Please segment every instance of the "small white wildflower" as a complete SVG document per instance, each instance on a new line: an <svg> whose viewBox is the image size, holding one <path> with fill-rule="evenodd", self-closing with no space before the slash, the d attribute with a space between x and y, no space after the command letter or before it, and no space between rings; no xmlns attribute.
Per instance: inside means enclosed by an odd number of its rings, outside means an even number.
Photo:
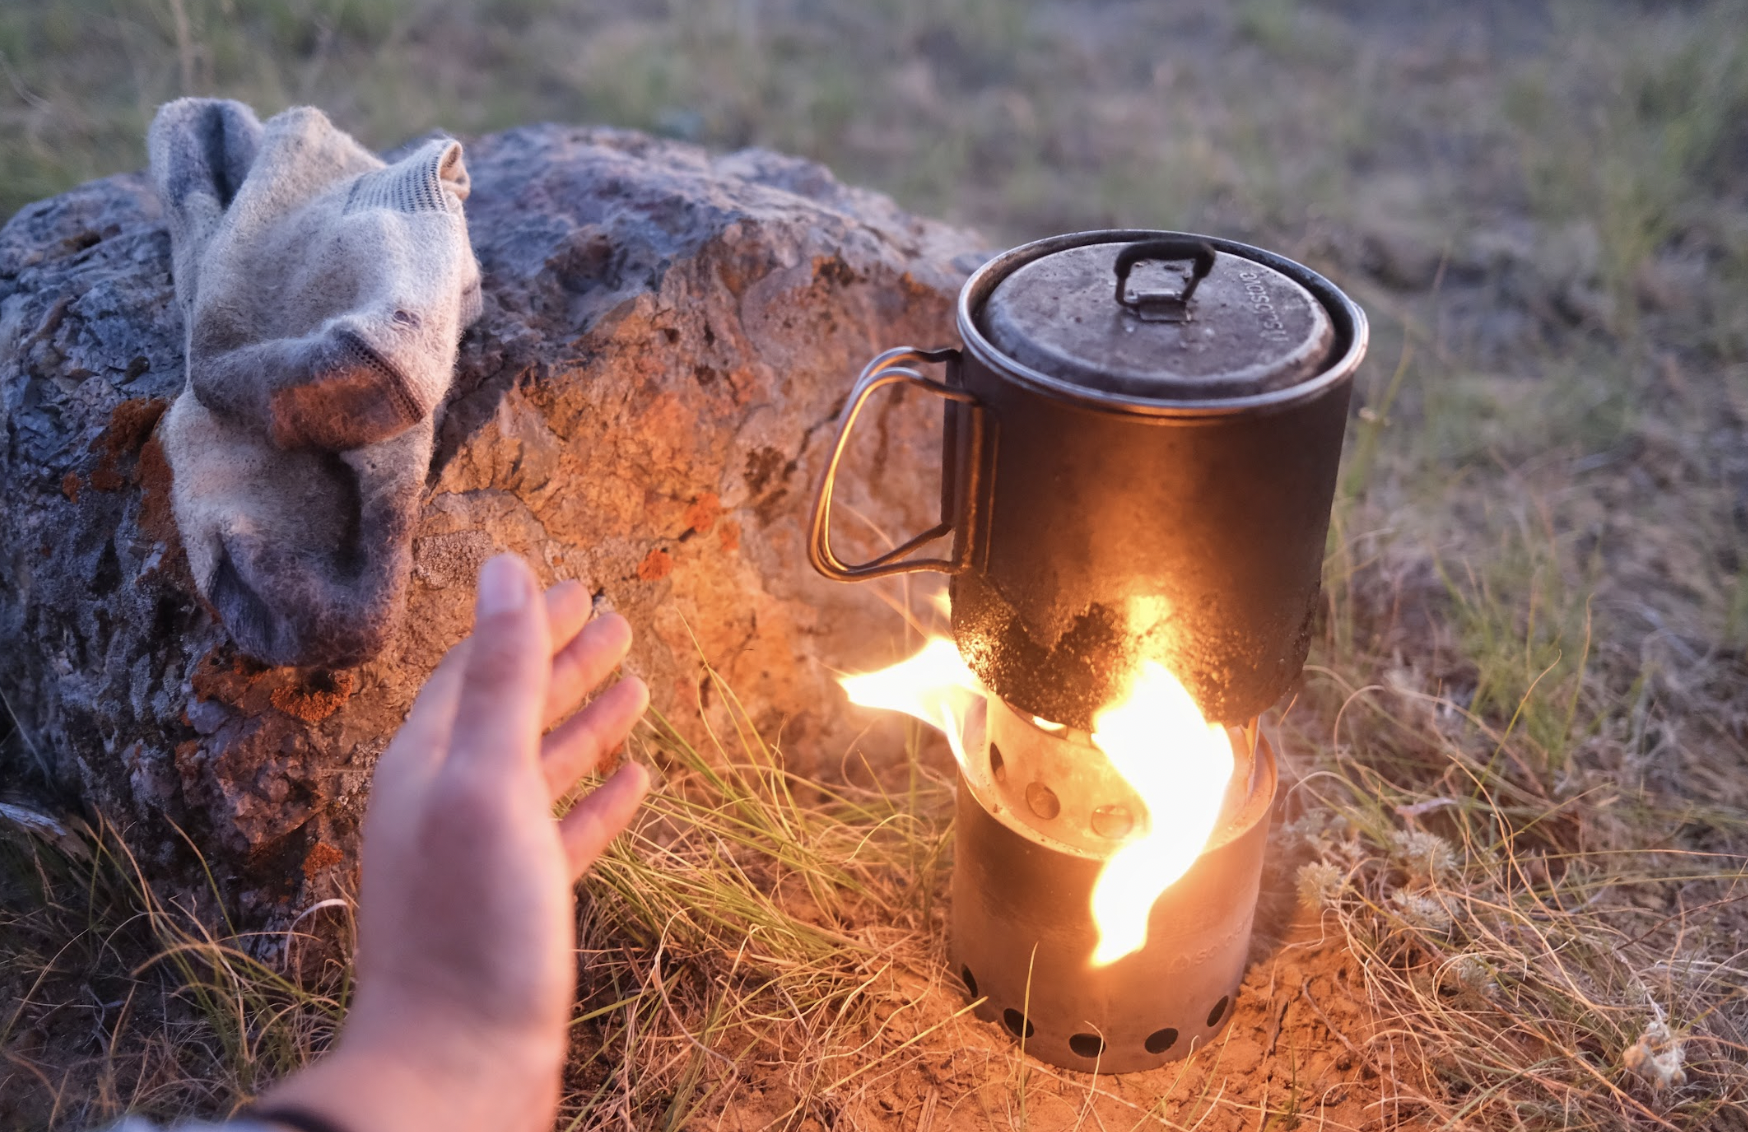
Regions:
<svg viewBox="0 0 1748 1132"><path fill-rule="evenodd" d="M1658 1018L1649 1023L1637 1041L1623 1053L1622 1062L1626 1069L1649 1081L1654 1089L1660 1090L1685 1084L1687 1078L1683 1067L1684 1051L1681 1042L1673 1037L1662 1019Z"/></svg>
<svg viewBox="0 0 1748 1132"><path fill-rule="evenodd" d="M1436 934L1446 933L1451 928L1451 915L1444 905L1429 895L1398 890L1390 895L1390 902L1395 906L1402 920L1412 927Z"/></svg>
<svg viewBox="0 0 1748 1132"><path fill-rule="evenodd" d="M1355 840L1352 824L1344 815L1312 808L1286 826L1287 833L1301 841L1316 858L1336 862L1346 869L1354 866L1366 856L1364 849Z"/></svg>
<svg viewBox="0 0 1748 1132"><path fill-rule="evenodd" d="M1383 675L1383 681L1386 687L1397 696L1404 699L1417 700L1423 697L1423 682L1413 668L1402 663L1399 657L1396 663L1386 670Z"/></svg>
<svg viewBox="0 0 1748 1132"><path fill-rule="evenodd" d="M1311 808L1286 825L1286 832L1291 836L1308 843L1321 839L1328 822L1328 814L1323 809Z"/></svg>
<svg viewBox="0 0 1748 1132"><path fill-rule="evenodd" d="M1450 969L1455 978L1471 989L1490 996L1498 992L1498 984L1488 965L1474 954L1464 954L1457 957L1452 963Z"/></svg>
<svg viewBox="0 0 1748 1132"><path fill-rule="evenodd" d="M1494 873L1503 867L1498 847L1471 840L1466 846L1465 853L1468 862L1481 871L1490 874Z"/></svg>
<svg viewBox="0 0 1748 1132"><path fill-rule="evenodd" d="M1346 875L1342 869L1325 861L1313 861L1300 866L1296 876L1299 899L1304 905L1314 908L1327 908L1335 906L1346 887Z"/></svg>
<svg viewBox="0 0 1748 1132"><path fill-rule="evenodd" d="M1437 835L1417 830L1392 831L1390 838L1392 848L1407 870L1415 877L1433 881L1453 871L1456 864L1455 852L1449 842Z"/></svg>
<svg viewBox="0 0 1748 1132"><path fill-rule="evenodd" d="M1341 863L1344 867L1352 868L1368 858L1369 852L1349 828L1340 839L1328 836L1316 847L1320 856Z"/></svg>

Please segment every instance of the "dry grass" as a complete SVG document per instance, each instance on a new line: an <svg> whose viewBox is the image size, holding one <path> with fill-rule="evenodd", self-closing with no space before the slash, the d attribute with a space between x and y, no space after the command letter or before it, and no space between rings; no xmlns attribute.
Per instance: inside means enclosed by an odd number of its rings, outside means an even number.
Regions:
<svg viewBox="0 0 1748 1132"><path fill-rule="evenodd" d="M1293 833L1310 859L1300 872L1302 887L1360 962L1369 996L1391 1026L1379 1039L1400 1064L1426 1066L1428 1077L1408 1091L1439 1127L1740 1128L1748 1110L1748 970L1740 956L1748 856L1703 848L1710 821L1737 821L1684 797L1641 792L1622 782L1573 783L1548 773L1535 746L1394 674L1379 685L1359 689L1326 675L1324 692L1343 696L1339 739L1318 771L1300 782ZM1635 1073L1632 1048L1661 1023L1686 1061L1682 1074Z"/></svg>
<svg viewBox="0 0 1748 1132"><path fill-rule="evenodd" d="M257 1090L317 1055L345 1012L346 964L317 962L302 971L259 956L283 952L290 937L241 936L227 928L214 900L196 908L158 900L113 829L76 827L46 843L9 827L11 835L0 843L0 878L5 910L0 916L0 970L9 993L0 1029L7 1120L17 1127L89 1128L124 1111L170 1114L230 1112Z"/></svg>
<svg viewBox="0 0 1748 1132"><path fill-rule="evenodd" d="M590 1128L626 1112L638 1127L684 1128L692 1114L747 1103L747 1083L756 1077L763 1118L787 1127L842 1104L846 1091L901 1071L923 1052L932 1027L916 1024L918 1001L944 981L938 932L950 785L935 782L918 798L800 780L787 773L735 705L736 735L704 756L658 719L650 752L668 773L643 822L598 865L588 885L594 898L584 921L585 1005L603 1020L580 1038L565 1126Z"/></svg>
<svg viewBox="0 0 1748 1132"><path fill-rule="evenodd" d="M793 1127L859 1086L903 1070L944 1020L915 1024L916 1007L944 978L937 944L950 785L929 781L907 796L796 780L737 712L737 733L704 756L658 719L633 740L635 754L660 769L660 784L635 829L615 844L586 881L579 928L583 976L561 1127L675 1127L736 1102L756 1075L767 1120ZM229 1111L327 1045L344 1014L349 979L350 903L330 900L285 934L243 935L229 929L215 902L191 908L159 902L112 830L84 828L47 840L7 827L5 916L0 921L0 967L19 992L0 1024L9 1073L34 1078L35 1104L8 1097L20 1117L50 1127L84 1127L128 1109L165 1115Z"/></svg>
<svg viewBox="0 0 1748 1132"><path fill-rule="evenodd" d="M1735 4L1455 4L1436 14L1279 0L1184 4L1026 4L1013 0L608 4L355 0L22 0L0 12L0 213L83 177L140 164L139 139L155 102L185 91L234 93L266 110L310 98L381 146L439 124L470 132L537 118L611 121L724 145L767 144L824 159L842 174L1006 240L1121 221L1243 233L1309 260L1356 293L1375 321L1326 567L1327 614L1302 696L1272 726L1292 790L1276 859L1304 866L1311 930L1261 960L1240 1004L1269 1048L1264 1064L1223 1077L1251 1030L1162 1075L1088 1081L1025 1062L961 1010L941 968L946 798L915 749L899 792L795 781L761 738L745 730L700 753L656 727L642 741L667 781L644 826L601 867L584 908L585 982L565 1111L566 1127L1022 1127L1642 1129L1748 1129L1744 876L1748 855L1748 33ZM344 914L320 910L289 969L282 943L231 936L214 908L164 906L100 830L83 860L9 840L0 939L5 1096L40 1099L30 1120L71 1128L122 1108L221 1113L323 1045L345 1000ZM1291 978L1322 928L1355 974Z"/></svg>

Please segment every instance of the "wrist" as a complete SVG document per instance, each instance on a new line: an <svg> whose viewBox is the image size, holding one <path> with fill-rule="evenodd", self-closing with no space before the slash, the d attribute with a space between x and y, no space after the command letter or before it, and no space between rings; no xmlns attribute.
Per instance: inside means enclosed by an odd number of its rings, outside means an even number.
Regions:
<svg viewBox="0 0 1748 1132"><path fill-rule="evenodd" d="M487 1049L483 1042L470 1049L453 1044L419 1041L389 1042L384 1035L354 1034L350 1027L337 1048L305 1069L270 1089L255 1107L270 1118L274 1109L284 1107L328 1121L339 1132L442 1132L490 1128L516 1132L546 1132L556 1113L561 1065L527 1050Z"/></svg>

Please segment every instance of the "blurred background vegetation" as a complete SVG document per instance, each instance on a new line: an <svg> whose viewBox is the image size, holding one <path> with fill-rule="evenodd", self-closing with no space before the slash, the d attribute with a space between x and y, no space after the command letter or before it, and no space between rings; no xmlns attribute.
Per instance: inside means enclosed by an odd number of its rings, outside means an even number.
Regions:
<svg viewBox="0 0 1748 1132"><path fill-rule="evenodd" d="M133 0L9 0L1 14L0 215L83 179L143 164L142 134L157 104L181 94L233 95L267 114L297 102L316 102L368 142L382 147L437 126L466 135L537 120L617 124L726 147L760 144L811 156L920 210L986 226L997 239L1104 223L1240 224L1257 230L1354 215L1379 203L1369 184L1407 177L1415 189L1388 188L1389 208L1438 218L1451 234L1495 217L1501 208L1598 223L1609 269L1627 271L1669 234L1695 178L1715 181L1743 164L1741 121L1748 102L1742 11L1736 3L1525 2L1476 0L1434 6L1323 0L1149 3L1120 0Z"/></svg>

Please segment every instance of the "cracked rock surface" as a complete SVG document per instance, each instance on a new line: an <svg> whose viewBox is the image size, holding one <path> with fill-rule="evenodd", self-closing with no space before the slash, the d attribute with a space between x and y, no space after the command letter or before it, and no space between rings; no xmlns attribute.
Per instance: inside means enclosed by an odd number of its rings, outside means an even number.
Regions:
<svg viewBox="0 0 1748 1132"><path fill-rule="evenodd" d="M470 625L473 578L482 560L501 549L525 554L548 582L575 577L634 624L639 639L626 666L650 682L656 708L695 734L725 709L704 687L708 662L798 769L831 771L868 721L845 712L831 670L876 666L896 656L902 625L873 586L838 586L814 575L804 556L807 510L843 398L860 366L885 347L951 342L953 298L982 247L976 236L904 214L883 196L839 185L821 166L759 150L719 155L625 131L544 126L497 133L469 144L471 235L484 272L485 316L462 342L455 390L445 408L419 530L408 614L399 640L375 662L343 671L267 669L239 655L193 588L168 507L169 471L153 430L183 383L182 320L172 298L169 240L143 175L112 176L23 209L0 232L0 677L23 734L0 781L38 774L122 826L147 868L186 867L171 821L187 831L249 921L266 923L347 883L370 769L431 668ZM850 551L869 553L936 520L939 408L913 396L883 401L866 414L839 500L859 516L838 524Z"/></svg>

